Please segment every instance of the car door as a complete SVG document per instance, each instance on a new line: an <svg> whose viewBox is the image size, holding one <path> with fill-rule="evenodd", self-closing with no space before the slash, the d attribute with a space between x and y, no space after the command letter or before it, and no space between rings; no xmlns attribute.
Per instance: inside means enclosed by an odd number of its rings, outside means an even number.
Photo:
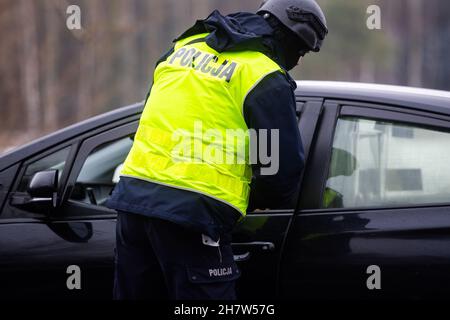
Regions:
<svg viewBox="0 0 450 320"><path fill-rule="evenodd" d="M63 199L63 209L65 216L80 221L88 221L106 236L102 249L112 254L115 235L113 228L115 221L115 212L104 207L103 204L108 196L113 184L118 181L118 173L131 145L129 137L134 133L137 127L137 123L128 125L126 130L122 130L115 133L107 132L96 136L83 142L66 184ZM233 250L237 261L242 271L242 275L238 284L239 298L271 297L275 295L279 255L289 222L293 214L296 201L291 204L287 204L285 209L269 210L250 213L247 218L236 230L233 235ZM305 156L309 153L310 145L314 135L315 125L319 118L322 105L322 99L304 99L297 101L297 114L299 118L299 126L305 150ZM98 275L88 277L87 286L92 285L109 288L112 284L112 279L103 277L101 282ZM112 262L106 269L113 267ZM104 252L105 261L109 261ZM107 275L112 273L107 269ZM95 222L93 219L100 219Z"/></svg>
<svg viewBox="0 0 450 320"><path fill-rule="evenodd" d="M284 209L269 209L261 211L249 212L245 220L234 230L232 245L234 255L242 274L237 284L238 298L243 299L266 299L276 297L278 276L279 261L288 226L295 210L296 201L286 205ZM316 127L322 108L322 99L299 97L297 103L297 113L299 120L299 128L305 152L305 159L307 160Z"/></svg>
<svg viewBox="0 0 450 320"><path fill-rule="evenodd" d="M108 125L108 128L101 128L82 137L75 137L74 141L56 147L25 163L2 214L0 222L0 296L9 299L110 299L112 295L114 247L115 243L115 212L102 207L102 203L114 186L117 178L117 167L122 163L131 147L133 135L137 127L137 121L126 124ZM26 210L14 204L17 199L26 196L27 185L34 173L50 169L59 169L60 184L58 194L59 204L49 215ZM76 272L80 287L72 277Z"/></svg>
<svg viewBox="0 0 450 320"><path fill-rule="evenodd" d="M78 264L83 273L83 280L85 297L99 299L112 299L114 259L116 217L117 213L113 210L106 208L105 203L119 179L120 170L132 146L134 136L139 122L135 121L83 140L75 161L67 180L62 195L62 204L60 210L65 221L90 224L92 231L92 237L86 241L88 245L86 245L83 260L77 262L77 257L73 258L73 263Z"/></svg>
<svg viewBox="0 0 450 320"><path fill-rule="evenodd" d="M447 297L450 293L450 178L450 119L446 116L412 110L407 108L351 102L336 102L330 101L325 104L325 115L322 121L320 134L315 142L301 194L299 209L296 213L290 228L282 261L280 286L283 297L296 298L428 298Z"/></svg>
<svg viewBox="0 0 450 320"><path fill-rule="evenodd" d="M4 206L0 217L0 298L5 299L29 299L54 298L64 293L65 281L65 271L68 266L64 261L66 241L52 230L53 225L48 223L45 214L31 211L15 205L15 200L27 197L27 186L34 173L44 170L54 169L59 170L60 177L68 171L70 159L73 155L76 148L73 143L66 143L47 150L43 150L40 154L15 165L21 168L16 170L14 177L9 175L9 191L5 196Z"/></svg>
<svg viewBox="0 0 450 320"><path fill-rule="evenodd" d="M113 259L114 253L116 212L102 206L118 179L118 173L132 143L131 139L137 128L137 121L108 130L102 130L91 137L80 138L68 146L47 152L48 158L44 157L38 162L30 161L32 169L22 172L23 177L14 189L13 195L17 196L26 192L26 186L34 172L55 168L59 168L62 184L60 188L60 206L49 216L23 211L8 203L8 211L13 219L5 220L0 235L3 250L0 254L4 263L1 270L3 289L2 296L13 298L58 298L79 299L94 298L107 299L111 297L113 278ZM250 213L247 218L236 230L233 236L233 246L235 257L243 272L239 286L240 296L244 298L269 297L275 295L279 256L289 222L293 215L295 203L283 209L262 211ZM299 125L306 155L308 155L316 124L321 112L322 99L300 99L297 104L297 113L300 119ZM67 289L68 270L69 266L77 266L81 272L81 290L71 290ZM5 264L10 265L7 273Z"/></svg>

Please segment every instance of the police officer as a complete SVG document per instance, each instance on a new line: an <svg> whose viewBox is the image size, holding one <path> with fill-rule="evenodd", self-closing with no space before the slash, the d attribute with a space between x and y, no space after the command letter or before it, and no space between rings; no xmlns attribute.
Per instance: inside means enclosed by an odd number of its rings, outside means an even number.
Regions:
<svg viewBox="0 0 450 320"><path fill-rule="evenodd" d="M114 293L114 299L236 299L235 284L241 273L233 259L230 234L236 223L244 218L247 211L256 208L273 208L286 206L293 200L304 162L303 148L296 120L294 90L297 86L288 73L307 52L318 52L328 31L323 12L314 0L266 0L256 13L239 13L223 16L216 10L207 18L199 21L175 40L173 48L158 61L151 90L148 95L133 146L123 166L120 180L106 205L118 211ZM279 141L267 139L267 150L271 150L272 144L277 144L278 167L275 173L263 174L268 164L257 161L251 163L248 150L257 142L263 129L271 131L277 130ZM256 140L249 140L248 129L256 131ZM246 133L227 139L229 131Z"/></svg>

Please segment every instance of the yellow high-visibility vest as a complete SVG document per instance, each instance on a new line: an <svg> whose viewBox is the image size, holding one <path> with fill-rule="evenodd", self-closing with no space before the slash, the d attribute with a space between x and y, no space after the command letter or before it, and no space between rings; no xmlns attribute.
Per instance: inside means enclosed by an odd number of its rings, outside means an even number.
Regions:
<svg viewBox="0 0 450 320"><path fill-rule="evenodd" d="M248 203L252 173L249 157L249 133L243 114L243 106L248 93L266 76L277 71L284 72L280 66L264 54L253 51L225 52L219 53L207 45L202 39L209 34L205 33L192 36L181 40L176 43L172 54L157 66L154 76L154 84L142 115L132 148L122 168L121 175L203 194L223 202L233 207L245 216Z"/></svg>

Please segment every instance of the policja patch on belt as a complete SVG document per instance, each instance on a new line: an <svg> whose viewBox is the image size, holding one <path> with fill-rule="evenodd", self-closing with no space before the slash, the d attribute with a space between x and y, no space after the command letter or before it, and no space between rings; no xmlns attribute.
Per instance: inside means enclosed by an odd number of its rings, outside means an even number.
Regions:
<svg viewBox="0 0 450 320"><path fill-rule="evenodd" d="M235 263L225 263L221 265L216 266L192 267L187 267L187 271L189 280L194 283L209 283L225 281L230 281L238 279L240 276L240 271Z"/></svg>

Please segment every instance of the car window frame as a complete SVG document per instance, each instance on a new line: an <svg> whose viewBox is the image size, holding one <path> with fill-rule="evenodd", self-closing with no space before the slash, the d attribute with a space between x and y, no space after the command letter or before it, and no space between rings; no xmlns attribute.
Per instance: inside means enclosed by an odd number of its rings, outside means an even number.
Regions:
<svg viewBox="0 0 450 320"><path fill-rule="evenodd" d="M2 181L0 184L0 222L5 216L5 211L3 209L6 205L9 195L17 179L18 173L20 170L20 163L17 163L0 172L0 178Z"/></svg>
<svg viewBox="0 0 450 320"><path fill-rule="evenodd" d="M76 155L78 146L76 141L72 141L60 144L59 144L39 153L38 155L34 155L21 161L20 167L17 173L15 180L11 189L11 193L24 193L17 190L27 170L28 166L49 156L53 154L61 151L67 148L70 148L65 163L64 168L59 181L58 192L58 197L63 188L64 182L70 170L71 165Z"/></svg>
<svg viewBox="0 0 450 320"><path fill-rule="evenodd" d="M314 168L308 174L308 180L306 189L309 190L308 194L302 194L300 198L301 206L298 214L308 214L318 212L331 213L335 212L368 211L422 208L450 206L450 202L440 203L412 204L360 207L338 208L322 208L323 196L328 178L332 155L332 148L338 120L343 117L353 117L363 119L376 120L401 123L413 125L422 128L450 132L450 117L448 116L431 112L419 111L407 106L398 106L378 104L360 101L344 100L326 100L324 105L333 107L336 112L333 127L332 129L326 127L325 132L319 132L319 138L315 141L314 150L314 156L311 162L315 164ZM328 125L332 122L329 118ZM324 146L328 146L326 151ZM320 175L320 179L316 178Z"/></svg>
<svg viewBox="0 0 450 320"><path fill-rule="evenodd" d="M304 151L305 163L304 168L306 168L310 154L313 141L315 135L322 115L324 103L324 99L320 97L309 97L296 95L296 114L298 118L298 127L302 141ZM299 181L299 186L297 190L296 199L293 200L294 205L292 208L280 209L273 209L249 211L246 215L280 215L287 214L291 215L295 213L298 208L298 205L301 191L303 187L303 179L305 170L302 171Z"/></svg>
<svg viewBox="0 0 450 320"><path fill-rule="evenodd" d="M59 139L59 136L52 135L39 139L32 143L33 153L29 155L16 159L12 162L10 166L19 166L13 179L2 208L2 216L0 223L33 222L54 221L52 220L65 221L64 217L54 216L31 212L15 207L10 204L10 200L12 196L25 194L26 193L16 191L19 185L28 165L64 148L71 146L60 181L58 192L58 198L56 212L62 209L61 208L64 193L66 189L67 182L82 142L90 138L123 125L139 121L141 112L130 115L128 115L119 119L105 123L102 122L101 116L98 116L98 125L86 130L83 122L79 122L80 128L74 135L66 137L63 132L59 132L65 139ZM47 146L47 140L53 141L51 145ZM40 149L41 144L46 147ZM15 152L22 152L20 149ZM4 215L7 211L8 215Z"/></svg>
<svg viewBox="0 0 450 320"><path fill-rule="evenodd" d="M71 140L55 145L29 157L25 158L20 161L20 167L17 171L16 177L15 177L2 209L2 218L3 222L32 219L44 219L47 217L45 214L26 211L18 207L11 205L9 200L14 196L25 196L27 193L23 191L17 191L29 165L38 161L50 155L70 147L65 163L63 171L59 180L57 194L57 198L60 199L63 188L73 162L76 156L78 145L78 141L72 140ZM10 213L13 212L18 212L21 216L9 215L3 215L6 211Z"/></svg>
<svg viewBox="0 0 450 320"><path fill-rule="evenodd" d="M308 157L303 171L300 192L296 209L296 214L301 214L304 210L319 209L315 206L318 196L317 192L321 189L328 173L324 171L326 163L331 162L331 146L333 139L339 112L339 104L334 102L325 100L323 104L321 115L316 125L316 129L312 138Z"/></svg>
<svg viewBox="0 0 450 320"><path fill-rule="evenodd" d="M69 174L62 193L61 200L62 206L67 210L71 205L86 210L91 210L92 214L86 214L80 215L80 217L105 216L111 216L116 214L115 210L110 209L98 205L90 204L70 199L71 194L75 184L86 160L97 147L135 134L137 130L139 122L138 120L132 121L102 132L90 137L88 137L80 142L80 146L75 160ZM64 218L72 219L77 218L66 214Z"/></svg>

